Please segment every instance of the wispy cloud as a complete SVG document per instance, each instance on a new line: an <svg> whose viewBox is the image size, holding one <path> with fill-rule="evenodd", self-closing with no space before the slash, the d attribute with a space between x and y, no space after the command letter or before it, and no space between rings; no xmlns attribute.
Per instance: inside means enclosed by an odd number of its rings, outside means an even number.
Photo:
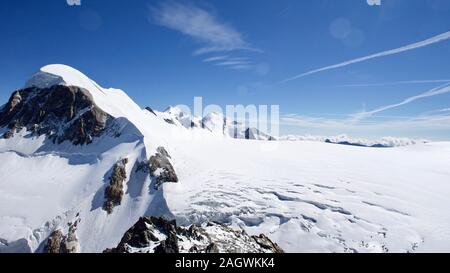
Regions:
<svg viewBox="0 0 450 273"><path fill-rule="evenodd" d="M222 22L211 13L192 4L187 4L176 2L166 2L157 7L151 7L151 17L156 24L178 31L194 39L204 46L194 51L194 55L199 55L207 53L231 51L237 50L260 51L251 46L242 36L238 31L228 24Z"/></svg>
<svg viewBox="0 0 450 273"><path fill-rule="evenodd" d="M373 59L387 56L397 54L408 51L420 48L434 44L445 40L450 39L450 31L438 35L422 41L407 45L402 47L389 50L370 55L358 58L340 63L333 65L328 66L313 70L288 78L279 83L283 83L291 81L324 71L335 69L347 66L353 64L366 61Z"/></svg>
<svg viewBox="0 0 450 273"><path fill-rule="evenodd" d="M255 65L249 64L234 64L236 65L231 65L227 67L234 70L246 70L255 69Z"/></svg>
<svg viewBox="0 0 450 273"><path fill-rule="evenodd" d="M353 115L355 121L357 121L373 116L373 115L378 113L405 105L420 99L426 98L447 93L450 93L450 83L445 84L427 91L421 94L417 95L407 98L402 101L398 103L388 105L380 107L377 108L371 111L366 111L357 113Z"/></svg>
<svg viewBox="0 0 450 273"><path fill-rule="evenodd" d="M394 82L380 83L369 83L349 84L338 85L335 87L369 87L390 86L394 85L413 84L418 84L439 83L450 83L450 79L439 79L437 80L421 80L401 81Z"/></svg>
<svg viewBox="0 0 450 273"><path fill-rule="evenodd" d="M203 62L210 62L221 61L225 60L229 58L229 56L212 56L214 57L210 57L203 60Z"/></svg>
<svg viewBox="0 0 450 273"><path fill-rule="evenodd" d="M286 114L281 117L281 124L285 125L294 126L305 128L335 130L341 130L342 132L355 131L366 133L370 130L392 130L421 129L450 129L450 108L444 108L430 111L414 116L392 116L380 115L381 112L400 107L413 102L417 100L431 97L443 94L450 93L450 82L427 91L418 95L412 96L405 99L398 103L382 106L370 111L359 112L355 114L341 115L324 115L312 116L293 114Z"/></svg>
<svg viewBox="0 0 450 273"><path fill-rule="evenodd" d="M422 114L423 116L427 116L433 114L440 114L448 112L450 112L450 108L442 108L444 109L440 109L428 111Z"/></svg>
<svg viewBox="0 0 450 273"><path fill-rule="evenodd" d="M216 65L223 66L228 66L243 65L247 65L251 64L247 61L234 61L230 60L232 61L227 61L216 63Z"/></svg>
<svg viewBox="0 0 450 273"><path fill-rule="evenodd" d="M333 119L329 118L294 115L282 116L280 124L299 127L303 128L314 129L340 130L342 132L355 131L359 131L366 133L371 130L394 130L417 129L450 129L450 115L446 114L438 114L434 115L424 115L409 117L401 117L397 118L393 117L388 119L378 120L368 120L354 123L351 118Z"/></svg>

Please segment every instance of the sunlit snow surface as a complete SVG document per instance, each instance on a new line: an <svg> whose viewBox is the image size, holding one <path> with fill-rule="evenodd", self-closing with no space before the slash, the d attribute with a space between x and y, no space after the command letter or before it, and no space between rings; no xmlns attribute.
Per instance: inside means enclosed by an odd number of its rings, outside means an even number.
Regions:
<svg viewBox="0 0 450 273"><path fill-rule="evenodd" d="M279 142L269 144L256 141L233 140L191 141L188 146L180 143L175 156L182 183L165 185L165 195L171 211L181 219L192 221L215 220L243 227L251 234L265 233L288 252L317 252L372 251L376 252L437 251L450 251L450 213L447 209L450 205L450 168L450 143L439 143L384 149L345 146L314 142Z"/></svg>
<svg viewBox="0 0 450 273"><path fill-rule="evenodd" d="M58 228L67 229L67 223L78 217L82 219L77 231L81 252L98 252L117 245L125 232L143 215L163 215L176 218L180 224L208 221L217 221L244 228L250 234L264 233L288 252L435 252L450 251L450 142L426 143L394 148L371 148L340 145L311 141L257 141L226 138L200 130L191 129L167 123L163 118L141 109L122 91L115 89L103 89L79 72L64 66L51 66L42 70L56 74L64 81L57 84L81 85L92 93L95 101L103 110L120 120L122 134L117 139L106 135L96 139L88 146L76 147L66 142L56 146L43 137L34 137L23 131L8 140L0 139L0 251L39 251L52 230ZM136 162L150 158L159 146L164 146L171 156L179 182L164 184L157 192L151 185L152 181L145 174L135 172ZM103 194L113 165L124 156L129 159L122 203L109 216L101 207L104 200ZM41 73L38 79L46 84L56 78L43 79ZM0 135L6 130L0 128Z"/></svg>

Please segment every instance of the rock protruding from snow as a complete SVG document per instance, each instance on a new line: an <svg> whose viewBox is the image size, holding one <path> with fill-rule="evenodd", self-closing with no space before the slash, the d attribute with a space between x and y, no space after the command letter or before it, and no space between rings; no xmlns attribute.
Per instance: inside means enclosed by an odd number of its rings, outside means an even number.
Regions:
<svg viewBox="0 0 450 273"><path fill-rule="evenodd" d="M69 228L68 229L67 235L64 235L62 230L58 229L52 232L48 238L43 251L46 253L75 253L79 252L79 243L76 234L77 227L80 221L78 217L75 222L68 224Z"/></svg>
<svg viewBox="0 0 450 273"><path fill-rule="evenodd" d="M126 232L118 246L116 248L104 250L105 252L112 253L283 253L283 250L264 235L256 236L250 236L244 231L236 231L222 224L214 223L206 223L202 225L192 225L188 227L182 227L177 225L175 220L170 221L163 218L151 217L141 217L135 225Z"/></svg>
<svg viewBox="0 0 450 273"><path fill-rule="evenodd" d="M157 116L157 115L151 107L146 107L145 110L146 110L156 116Z"/></svg>
<svg viewBox="0 0 450 273"><path fill-rule="evenodd" d="M45 245L44 252L47 253L60 253L63 235L62 231L60 230L56 230L52 232L47 240L46 247Z"/></svg>
<svg viewBox="0 0 450 273"><path fill-rule="evenodd" d="M112 213L114 207L120 205L124 194L123 187L124 182L127 177L126 170L126 166L128 162L127 157L118 161L113 167L111 175L109 179L110 184L106 187L105 192L105 199L106 199L104 203L103 208L108 214Z"/></svg>
<svg viewBox="0 0 450 273"><path fill-rule="evenodd" d="M275 138L267 134L266 134L255 128L249 128L245 130L245 139L252 140L259 140L274 141L275 139Z"/></svg>
<svg viewBox="0 0 450 273"><path fill-rule="evenodd" d="M174 183L178 183L178 177L173 166L170 161L171 157L164 147L158 147L155 155L151 156L149 160L146 160L137 164L136 172L140 172L138 171L149 173L151 177L155 179L154 189L158 189L163 183L167 183L169 182Z"/></svg>
<svg viewBox="0 0 450 273"><path fill-rule="evenodd" d="M149 162L150 164L150 175L156 179L155 188L157 190L162 183L170 182L174 183L178 182L178 178L173 167L173 166L170 162L170 156L166 150L162 147L159 147L156 154L150 158Z"/></svg>
<svg viewBox="0 0 450 273"><path fill-rule="evenodd" d="M9 129L3 136L3 138L12 138L17 131L24 129L38 135L46 135L55 142L61 143L67 140L76 145L90 144L94 138L103 134L107 127L113 123L114 118L98 107L94 101L88 90L78 87L57 85L44 89L40 89L35 87L19 90L13 93L8 102L0 111L0 127L8 127Z"/></svg>

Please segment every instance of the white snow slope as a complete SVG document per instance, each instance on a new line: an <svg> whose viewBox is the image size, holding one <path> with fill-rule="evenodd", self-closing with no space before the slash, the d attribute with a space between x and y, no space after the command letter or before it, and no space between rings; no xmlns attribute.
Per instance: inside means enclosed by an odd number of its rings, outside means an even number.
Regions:
<svg viewBox="0 0 450 273"><path fill-rule="evenodd" d="M66 142L59 145L49 143L44 136L31 138L25 130L10 139L0 139L0 251L39 251L48 235L56 228L67 230L67 223L81 218L77 232L81 252L100 252L106 248L116 246L126 230L142 215L158 215L173 216L182 224L212 220L244 228L250 234L264 233L288 252L450 252L450 142L430 143L383 149L349 146L307 141L294 142L284 141L269 142L217 137L202 130L189 130L182 126L174 126L165 122L163 118L141 109L122 91L114 89L103 89L81 73L67 66L54 65L45 67L27 85L47 87L53 84L77 85L90 91L99 107L121 121L122 135L118 138L103 136L86 146L75 146ZM159 146L164 146L171 156L180 183L166 183L158 190L153 190L149 177L134 171L135 161L149 158ZM129 158L122 204L109 215L101 208L104 198L103 194L112 167L120 158Z"/></svg>

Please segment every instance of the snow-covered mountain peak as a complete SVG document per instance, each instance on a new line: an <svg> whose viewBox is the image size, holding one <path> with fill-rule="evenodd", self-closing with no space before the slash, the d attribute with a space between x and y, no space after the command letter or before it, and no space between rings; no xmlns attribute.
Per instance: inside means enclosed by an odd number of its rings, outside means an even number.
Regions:
<svg viewBox="0 0 450 273"><path fill-rule="evenodd" d="M114 118L129 124L131 123L139 132L138 135L150 137L153 141L161 139L159 135L151 131L151 124L155 121L144 114L144 112L123 90L112 88L103 88L93 80L75 68L61 64L51 64L43 67L28 80L26 88L37 88L39 92L45 89L60 89L62 88L54 88L59 86L66 87L76 87L81 88L84 92L88 92L92 98L90 99L97 108ZM155 127L159 124L153 124Z"/></svg>
<svg viewBox="0 0 450 273"><path fill-rule="evenodd" d="M141 112L140 107L133 102L122 90L116 89L106 89L97 84L97 83L78 70L69 66L61 64L51 64L43 67L28 80L25 88L29 88L48 89L59 85L71 87L70 86L82 88L89 92L93 99L93 102L102 110L114 117L124 117L132 113Z"/></svg>
<svg viewBox="0 0 450 273"><path fill-rule="evenodd" d="M100 88L98 85L81 72L69 66L60 64L51 64L43 67L36 73L27 81L26 87L49 88L56 85L77 86L92 91Z"/></svg>
<svg viewBox="0 0 450 273"><path fill-rule="evenodd" d="M223 121L224 118L226 118L222 113L216 112L211 112L207 114L206 114L203 119L206 120L219 120Z"/></svg>
<svg viewBox="0 0 450 273"><path fill-rule="evenodd" d="M181 117L189 115L183 111L180 107L175 106L169 106L163 111L166 113L172 116L177 117Z"/></svg>
<svg viewBox="0 0 450 273"><path fill-rule="evenodd" d="M161 135L167 134L169 129L160 128L159 135L150 128L159 127L160 121L146 115L144 111L122 90L111 88L107 89L103 88L84 74L76 69L66 65L58 64L51 64L43 67L28 80L25 88L15 91L11 96L9 101L0 114L0 127L8 127L8 131L4 132L3 137L11 138L22 129L26 129L28 133L32 132L39 136L44 135L50 136L58 142L70 140L75 144L87 144L107 131L114 131L118 136L127 128L127 133L140 138L144 143L150 154L156 150L157 145L161 146L165 145ZM78 136L82 136L80 140Z"/></svg>

